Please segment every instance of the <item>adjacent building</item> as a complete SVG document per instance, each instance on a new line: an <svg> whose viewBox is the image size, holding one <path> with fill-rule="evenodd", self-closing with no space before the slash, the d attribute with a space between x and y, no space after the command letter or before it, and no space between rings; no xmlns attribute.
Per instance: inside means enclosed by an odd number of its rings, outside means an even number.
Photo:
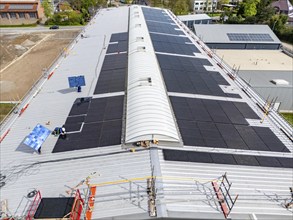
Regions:
<svg viewBox="0 0 293 220"><path fill-rule="evenodd" d="M276 12L281 13L288 15L288 22L292 24L293 22L293 7L289 0L279 0L277 1L276 1L272 3L272 7L275 8Z"/></svg>
<svg viewBox="0 0 293 220"><path fill-rule="evenodd" d="M44 13L43 9L39 0L27 0L23 1L19 0L1 0L0 5L0 24L3 25L10 25L29 24L36 23L38 20L44 17Z"/></svg>
<svg viewBox="0 0 293 220"><path fill-rule="evenodd" d="M281 45L280 41L270 28L266 25L215 25L209 25L209 26L194 24L195 34L200 38L212 49L279 49Z"/></svg>
<svg viewBox="0 0 293 220"><path fill-rule="evenodd" d="M217 0L195 0L194 3L194 12L196 13L211 12L217 8Z"/></svg>
<svg viewBox="0 0 293 220"><path fill-rule="evenodd" d="M194 30L194 24L210 24L212 23L212 19L206 14L193 14L191 15L186 15L178 16L178 17L189 29Z"/></svg>
<svg viewBox="0 0 293 220"><path fill-rule="evenodd" d="M249 86L250 86L262 97L270 101L274 98L276 105L275 104L276 109L282 112L293 112L293 101L292 97L293 91L293 84L292 71L265 70L261 71L257 70L243 70L239 72L239 76L245 80Z"/></svg>

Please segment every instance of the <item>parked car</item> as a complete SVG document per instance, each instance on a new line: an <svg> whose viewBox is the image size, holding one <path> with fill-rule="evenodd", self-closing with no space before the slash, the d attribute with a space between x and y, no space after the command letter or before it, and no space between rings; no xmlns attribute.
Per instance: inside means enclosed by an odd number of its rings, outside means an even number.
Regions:
<svg viewBox="0 0 293 220"><path fill-rule="evenodd" d="M55 25L54 25L49 28L50 29L59 29L59 26Z"/></svg>

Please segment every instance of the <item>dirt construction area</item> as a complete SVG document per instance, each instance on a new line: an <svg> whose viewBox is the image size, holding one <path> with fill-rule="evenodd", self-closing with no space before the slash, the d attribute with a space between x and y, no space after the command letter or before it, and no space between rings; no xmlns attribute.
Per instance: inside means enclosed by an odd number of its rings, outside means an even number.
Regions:
<svg viewBox="0 0 293 220"><path fill-rule="evenodd" d="M18 34L4 34L0 35L0 62L0 102L15 102L21 100L24 96L34 84L46 71L53 63L58 56L65 51L70 42L76 37L79 32L78 30L59 30L61 31L47 32L38 32Z"/></svg>

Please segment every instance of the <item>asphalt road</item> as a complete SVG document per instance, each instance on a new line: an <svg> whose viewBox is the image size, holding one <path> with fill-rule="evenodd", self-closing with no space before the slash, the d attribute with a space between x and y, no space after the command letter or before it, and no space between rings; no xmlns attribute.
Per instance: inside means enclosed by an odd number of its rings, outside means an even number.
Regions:
<svg viewBox="0 0 293 220"><path fill-rule="evenodd" d="M55 29L53 30L49 29L49 26L39 26L35 27L26 27L20 28L22 27L8 28L0 28L0 35L3 34L20 34L24 33L41 32L48 31L52 32L68 30L79 30L85 27L83 26L60 26L59 29Z"/></svg>

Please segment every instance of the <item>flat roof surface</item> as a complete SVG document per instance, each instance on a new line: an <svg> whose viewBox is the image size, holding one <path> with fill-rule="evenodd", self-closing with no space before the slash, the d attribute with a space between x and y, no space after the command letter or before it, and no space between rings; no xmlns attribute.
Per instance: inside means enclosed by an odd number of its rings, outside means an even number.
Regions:
<svg viewBox="0 0 293 220"><path fill-rule="evenodd" d="M271 30L268 25L241 25L223 24L203 25L194 24L195 33L199 37L206 43L257 43L276 44L276 43L280 44L280 42L276 35Z"/></svg>
<svg viewBox="0 0 293 220"><path fill-rule="evenodd" d="M206 14L194 14L190 15L181 15L177 17L182 21L189 21L202 20L211 19L211 17L210 17Z"/></svg>
<svg viewBox="0 0 293 220"><path fill-rule="evenodd" d="M168 10L137 6L101 9L83 30L83 39L80 34L65 55L59 59L51 70L53 75L43 78L22 104L19 113L13 115L1 128L1 200L6 200L11 213L24 217L33 199L26 196L32 190L40 190L42 197L73 197L76 189L80 191L82 198L89 202L89 187L96 187L91 215L93 219L152 219L149 205L153 198L149 188L148 179L153 177L155 193L156 218L224 219L224 215L211 182L221 183L222 175L227 174L229 181L233 183L230 194L234 199L239 193L239 197L230 215L234 219L248 219L253 214L259 219L292 219L292 211L283 207L291 197L289 189L293 184L292 159L293 143L279 128L285 131L292 129L276 112L272 111L261 124L264 113L256 102L263 103L250 89L249 97L242 89L243 82L238 78L234 80L219 63L220 58L211 57L207 51L195 36ZM157 61L159 76L163 82L163 89L156 95L166 97L165 109L171 109L174 120L173 125L178 131L180 143L164 141L164 137L158 137L158 142L149 139L150 147L139 147L134 143L124 144L127 126L126 108L133 107L131 102L127 102L129 92L133 87L127 84L130 67L129 63L138 62L140 70L154 70L145 67L136 54L144 56L145 52ZM38 123L53 131L56 126L65 125L68 131L65 139L51 135L46 139L40 155L22 143L25 138ZM68 77L84 75L86 83L79 92L74 88L69 88ZM145 32L146 38L134 38L139 46L132 50L126 33L137 35ZM138 86L147 86L149 90L156 81L149 80L145 72ZM156 102L146 104L146 111L140 111L147 117L155 112ZM149 120L147 126L156 130L168 125L164 121L159 125ZM130 18L135 29L128 28ZM142 101L140 108L145 106ZM145 28L140 33L139 28Z"/></svg>
<svg viewBox="0 0 293 220"><path fill-rule="evenodd" d="M268 71L239 71L239 75L243 78L244 78L248 83L249 81L251 86L262 87L277 87L282 88L282 87L286 88L291 87L292 89L293 79L293 75L292 71L272 71L266 70ZM276 85L270 82L271 80L275 80L276 79L280 79L284 80L288 82L288 85Z"/></svg>
<svg viewBox="0 0 293 220"><path fill-rule="evenodd" d="M215 50L216 54L224 60L229 66L238 68L240 65L240 70L258 70L281 71L292 71L293 61L291 57L285 54L278 50Z"/></svg>

